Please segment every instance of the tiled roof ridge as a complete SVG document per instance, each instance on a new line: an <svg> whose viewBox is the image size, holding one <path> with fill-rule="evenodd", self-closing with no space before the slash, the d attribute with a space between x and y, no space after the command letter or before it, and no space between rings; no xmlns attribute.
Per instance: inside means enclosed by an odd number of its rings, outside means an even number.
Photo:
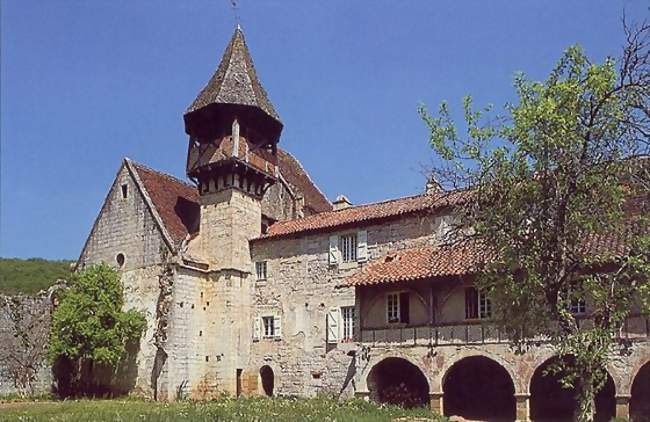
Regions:
<svg viewBox="0 0 650 422"><path fill-rule="evenodd" d="M350 224L380 220L424 211L429 208L439 209L454 203L465 191L461 190L454 190L432 193L423 193L352 206L338 210L327 211L304 217L278 222L271 226L268 233L257 238L256 240L284 237L303 232L311 232L343 226ZM446 202L449 198L453 199Z"/></svg>
<svg viewBox="0 0 650 422"><path fill-rule="evenodd" d="M187 187L195 189L196 186L184 180L178 178L168 173L163 172L159 170L154 169L142 163L133 160L125 156L124 160L130 162L134 166L141 169L155 173L160 176L164 177L171 180L173 182L182 184Z"/></svg>
<svg viewBox="0 0 650 422"><path fill-rule="evenodd" d="M293 159L298 165L301 170L305 175L310 183L314 186L316 190L322 197L325 201L331 205L331 202L311 177L302 164L301 161L296 158L297 157L284 149L278 148L278 150L283 152ZM302 194L304 195L304 191Z"/></svg>

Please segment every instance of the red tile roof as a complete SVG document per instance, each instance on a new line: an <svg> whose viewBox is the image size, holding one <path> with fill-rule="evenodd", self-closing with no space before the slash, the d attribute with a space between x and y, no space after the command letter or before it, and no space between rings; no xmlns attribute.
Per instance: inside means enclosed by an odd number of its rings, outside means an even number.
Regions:
<svg viewBox="0 0 650 422"><path fill-rule="evenodd" d="M172 238L172 243L179 244L187 235L198 232L200 212L198 202L198 192L195 186L172 176L152 169L142 164L128 160L132 167L137 173L145 189L162 221L164 227ZM310 178L296 158L282 150L278 150L278 163L280 172L289 184L304 195L306 208L308 213L315 213L332 210L332 206Z"/></svg>
<svg viewBox="0 0 650 422"><path fill-rule="evenodd" d="M281 174L294 190L301 192L304 197L305 214L309 215L333 210L332 205L325 196L311 179L298 160L291 154L279 148L277 154L279 170Z"/></svg>
<svg viewBox="0 0 650 422"><path fill-rule="evenodd" d="M439 246L427 246L396 251L370 263L361 270L346 279L345 286L359 286L400 282L434 278L464 275L475 273L492 253L479 241L467 241L458 244Z"/></svg>
<svg viewBox="0 0 650 422"><path fill-rule="evenodd" d="M303 218L279 222L274 224L269 228L268 233L260 238L261 239L289 236L295 234L305 232L315 232L348 225L370 223L405 215L430 211L457 204L465 198L466 194L460 190L455 192L427 194L401 198L377 203L355 206L336 211L324 212Z"/></svg>
<svg viewBox="0 0 650 422"><path fill-rule="evenodd" d="M159 172L141 164L130 161L143 184L145 189L170 236L175 244L179 244L187 235L198 231L198 220L199 216L198 193L196 187L164 173Z"/></svg>
<svg viewBox="0 0 650 422"><path fill-rule="evenodd" d="M480 271L482 266L486 264L496 256L492 250L479 240L474 239L455 244L436 247L428 246L402 250L390 253L382 258L371 262L365 267L352 275L345 280L342 286L360 286L391 283L454 276L469 275ZM638 235L643 226L638 225L636 220L631 220L619 234L591 235L585 241L579 252L584 256L612 258L625 256L630 253L630 239Z"/></svg>

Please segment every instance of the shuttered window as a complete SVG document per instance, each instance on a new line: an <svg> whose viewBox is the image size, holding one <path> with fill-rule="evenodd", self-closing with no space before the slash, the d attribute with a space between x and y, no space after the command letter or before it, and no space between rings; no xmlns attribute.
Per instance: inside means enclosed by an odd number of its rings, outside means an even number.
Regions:
<svg viewBox="0 0 650 422"><path fill-rule="evenodd" d="M390 323L404 323L408 324L410 321L410 296L409 292L401 292L397 293L389 293L387 296L387 321Z"/></svg>
<svg viewBox="0 0 650 422"><path fill-rule="evenodd" d="M327 343L337 343L339 340L339 308L331 308L327 314L327 318L326 322L327 326Z"/></svg>
<svg viewBox="0 0 650 422"><path fill-rule="evenodd" d="M263 327L263 337L268 338L275 337L275 318L271 316L266 316L268 317L262 317Z"/></svg>
<svg viewBox="0 0 650 422"><path fill-rule="evenodd" d="M349 341L353 340L354 332L355 308L352 306L345 307L341 307L342 323L342 341Z"/></svg>
<svg viewBox="0 0 650 422"><path fill-rule="evenodd" d="M350 234L348 235L344 235L340 237L340 246L341 256L342 262L355 262L357 259L357 234Z"/></svg>
<svg viewBox="0 0 650 422"><path fill-rule="evenodd" d="M399 322L400 312L399 305L400 307L399 294L395 293L387 294L387 322L392 323Z"/></svg>
<svg viewBox="0 0 650 422"><path fill-rule="evenodd" d="M485 293L480 292L476 289L472 287L468 287L465 291L465 303L466 319L486 319L491 317L492 311L491 302Z"/></svg>
<svg viewBox="0 0 650 422"><path fill-rule="evenodd" d="M267 262L265 261L259 261L255 263L256 273L256 278L258 281L262 281L267 279Z"/></svg>
<svg viewBox="0 0 650 422"><path fill-rule="evenodd" d="M400 303L399 309L400 321L402 323L410 323L410 300L408 292L403 292L399 294Z"/></svg>

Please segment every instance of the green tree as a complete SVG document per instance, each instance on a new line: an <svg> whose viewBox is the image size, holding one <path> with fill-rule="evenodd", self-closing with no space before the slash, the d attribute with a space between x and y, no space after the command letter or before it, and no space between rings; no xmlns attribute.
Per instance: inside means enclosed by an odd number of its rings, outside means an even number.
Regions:
<svg viewBox="0 0 650 422"><path fill-rule="evenodd" d="M128 343L139 339L146 325L145 317L139 312L134 310L123 311L124 301L122 287L119 274L107 265L101 264L73 274L68 288L61 291L58 305L53 313L50 336L49 359L54 364L63 361L68 363L71 371L70 392L93 392L92 388L96 382L93 372L97 367L115 369L126 356Z"/></svg>
<svg viewBox="0 0 650 422"><path fill-rule="evenodd" d="M457 128L445 102L434 117L422 105L418 110L430 130L430 142L441 163L433 169L433 176L445 189L467 189L467 202L459 208L464 225L472 228L457 233L471 233L485 245L486 263L477 281L478 287L487 292L494 305L494 320L522 350L541 338L550 341L559 355L572 358L559 360L551 370L558 373L564 386L575 388L578 403L575 418L582 421L593 420L595 393L605 384L608 359L624 346L617 337L626 318L636 309L648 311L650 302L648 218L650 115L650 24L624 26L627 41L620 61L610 58L599 64L591 62L580 47L574 45L567 50L544 82L530 81L520 74L514 80L519 102L506 105L502 113L495 113L491 107L475 110L470 97L464 98L464 131ZM584 300L589 305L590 323L582 323L570 307Z"/></svg>

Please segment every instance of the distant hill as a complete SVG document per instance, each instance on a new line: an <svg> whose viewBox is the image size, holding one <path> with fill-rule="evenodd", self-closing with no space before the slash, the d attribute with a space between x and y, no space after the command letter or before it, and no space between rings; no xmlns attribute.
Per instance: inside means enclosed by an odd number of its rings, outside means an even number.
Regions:
<svg viewBox="0 0 650 422"><path fill-rule="evenodd" d="M46 289L55 283L57 279L65 279L69 278L70 270L70 265L74 262L69 260L53 261L37 258L26 259L6 258L0 258L0 294L7 294L11 295L20 293L27 294L33 294L38 292L39 290Z"/></svg>

